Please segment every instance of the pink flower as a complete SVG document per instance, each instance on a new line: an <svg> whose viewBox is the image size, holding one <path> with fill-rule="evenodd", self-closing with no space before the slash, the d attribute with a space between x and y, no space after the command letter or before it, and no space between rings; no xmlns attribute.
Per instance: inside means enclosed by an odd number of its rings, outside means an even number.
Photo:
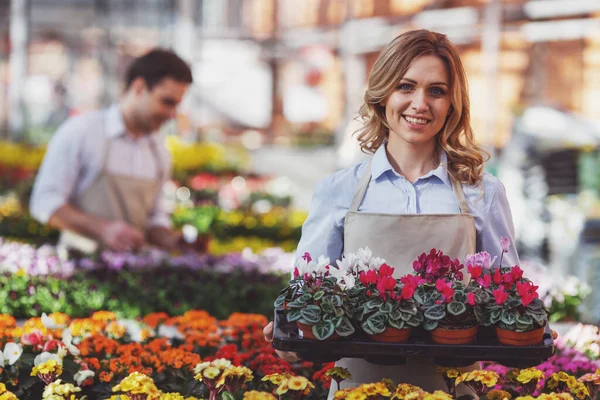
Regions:
<svg viewBox="0 0 600 400"><path fill-rule="evenodd" d="M531 282L528 281L523 283L519 282L516 283L517 291L521 299L523 306L529 305L534 299L538 298L538 294L537 292L538 286L536 286Z"/></svg>
<svg viewBox="0 0 600 400"><path fill-rule="evenodd" d="M312 260L312 259L309 253L307 252L306 251L302 257L307 263L311 262Z"/></svg>
<svg viewBox="0 0 600 400"><path fill-rule="evenodd" d="M295 267L293 273L294 278L298 278L300 274L299 275L299 271L298 267Z"/></svg>
<svg viewBox="0 0 600 400"><path fill-rule="evenodd" d="M402 289L401 294L401 298L405 300L411 299L414 294L416 287L409 285L405 285Z"/></svg>
<svg viewBox="0 0 600 400"><path fill-rule="evenodd" d="M496 303L496 304L501 305L508 300L509 297L502 287L501 288L494 290L493 293Z"/></svg>
<svg viewBox="0 0 600 400"><path fill-rule="evenodd" d="M465 263L468 267L470 265L483 267L484 269L488 269L492 267L497 257L492 258L490 254L484 251L469 255L465 258Z"/></svg>
<svg viewBox="0 0 600 400"><path fill-rule="evenodd" d="M483 271L483 267L481 266L469 265L468 268L469 273L470 273L472 278L475 279L479 278L481 275Z"/></svg>
<svg viewBox="0 0 600 400"><path fill-rule="evenodd" d="M477 283L482 286L482 287L487 288L490 286L491 282L491 275L484 275L484 276L477 279Z"/></svg>
<svg viewBox="0 0 600 400"><path fill-rule="evenodd" d="M521 280L523 276L523 270L517 265L516 265L511 268L510 273L512 277L513 282L515 282Z"/></svg>
<svg viewBox="0 0 600 400"><path fill-rule="evenodd" d="M510 239L507 237L501 237L501 245L503 252L508 252L510 248Z"/></svg>
<svg viewBox="0 0 600 400"><path fill-rule="evenodd" d="M450 282L446 282L446 281L442 279L438 279L436 282L436 290L440 293L441 293L443 298L445 302L449 302L451 301L455 291L451 288L452 283Z"/></svg>
<svg viewBox="0 0 600 400"><path fill-rule="evenodd" d="M469 292L467 295L467 304L472 305L470 306L475 306L476 304L476 300L475 296L473 292Z"/></svg>
<svg viewBox="0 0 600 400"><path fill-rule="evenodd" d="M493 274L493 277L492 277L494 284L499 285L504 282L504 278L500 270L501 269L496 269Z"/></svg>
<svg viewBox="0 0 600 400"><path fill-rule="evenodd" d="M377 288L380 293L380 294L384 294L387 291L394 289L396 285L396 281L393 277L389 276L385 276L383 277L379 277L379 278L377 282Z"/></svg>
<svg viewBox="0 0 600 400"><path fill-rule="evenodd" d="M392 276L394 271L394 268L393 268L388 265L384 263L381 266L379 269L379 275L382 276Z"/></svg>
<svg viewBox="0 0 600 400"><path fill-rule="evenodd" d="M367 285L376 283L377 281L378 275L377 277L377 272L373 270L370 270L366 271L362 271L360 274L360 281L363 285Z"/></svg>
<svg viewBox="0 0 600 400"><path fill-rule="evenodd" d="M62 344L60 341L53 339L51 339L44 344L43 351L48 352L50 352L56 349Z"/></svg>
<svg viewBox="0 0 600 400"><path fill-rule="evenodd" d="M31 333L22 335L21 339L21 343L24 345L32 346L37 350L42 350L43 348L44 342L44 338L41 332L37 330L36 330L32 332Z"/></svg>

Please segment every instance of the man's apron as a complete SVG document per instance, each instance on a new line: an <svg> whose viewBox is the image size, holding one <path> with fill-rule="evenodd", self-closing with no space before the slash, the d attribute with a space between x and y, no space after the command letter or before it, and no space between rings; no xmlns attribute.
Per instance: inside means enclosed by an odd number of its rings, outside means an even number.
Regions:
<svg viewBox="0 0 600 400"><path fill-rule="evenodd" d="M84 212L109 220L122 220L145 233L149 217L153 208L156 197L161 189L163 170L156 145L153 139L148 140L157 166L157 175L155 179L146 179L127 176L113 173L108 170L108 158L113 139L107 138L105 145L102 168L93 184L80 196L74 201L74 205ZM91 239L69 230L63 230L60 237L59 246L68 250L76 250L88 254L99 250L99 243Z"/></svg>
<svg viewBox="0 0 600 400"><path fill-rule="evenodd" d="M427 253L433 248L443 251L448 256L462 260L469 254L476 253L476 230L473 216L469 212L469 207L460 184L449 175L455 196L461 212L457 214L407 214L403 215L378 213L358 212L371 179L371 162L369 162L364 173L361 177L359 185L345 218L344 233L344 254L354 253L360 248L369 247L375 256L384 258L389 265L395 268L394 275L396 279L413 272L413 261L423 252ZM341 388L355 387L363 383L377 382L384 378L391 378L395 384L406 383L414 384L429 392L436 390L447 390L442 377L438 374L432 360L427 358L407 358L406 364L394 366L383 366L372 364L360 358L347 358L339 361L335 365L350 369L353 379L342 382ZM332 399L334 391L333 384L328 398ZM457 395L470 394L457 389Z"/></svg>

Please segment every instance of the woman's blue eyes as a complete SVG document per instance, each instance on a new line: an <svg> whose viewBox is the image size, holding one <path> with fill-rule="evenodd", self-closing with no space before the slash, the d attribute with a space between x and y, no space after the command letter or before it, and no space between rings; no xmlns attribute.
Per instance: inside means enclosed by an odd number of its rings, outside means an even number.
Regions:
<svg viewBox="0 0 600 400"><path fill-rule="evenodd" d="M432 87L428 89L429 93L434 96L441 96L445 94L445 90L439 87ZM413 90L414 89L414 85L406 83L402 83L398 85L398 89L404 92L409 92Z"/></svg>

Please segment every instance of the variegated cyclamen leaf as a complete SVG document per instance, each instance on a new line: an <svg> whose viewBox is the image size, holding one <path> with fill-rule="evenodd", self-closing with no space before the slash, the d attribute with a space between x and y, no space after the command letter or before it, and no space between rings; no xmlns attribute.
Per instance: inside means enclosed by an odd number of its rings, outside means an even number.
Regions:
<svg viewBox="0 0 600 400"><path fill-rule="evenodd" d="M408 328L406 321L400 320L399 321L390 319L388 322L391 327L398 329L403 329Z"/></svg>
<svg viewBox="0 0 600 400"><path fill-rule="evenodd" d="M390 316L390 320L399 320L401 317L403 313L399 310L394 310L389 314Z"/></svg>
<svg viewBox="0 0 600 400"><path fill-rule="evenodd" d="M516 315L506 310L503 310L500 320L505 324L508 325L512 325L516 323Z"/></svg>
<svg viewBox="0 0 600 400"><path fill-rule="evenodd" d="M415 315L417 314L418 310L416 306L413 302L401 302L399 308L399 310L403 312L408 314Z"/></svg>
<svg viewBox="0 0 600 400"><path fill-rule="evenodd" d="M425 318L433 320L440 320L444 318L446 313L445 312L445 306L442 304L437 304L431 307L430 307L426 310L424 314Z"/></svg>
<svg viewBox="0 0 600 400"><path fill-rule="evenodd" d="M334 331L343 337L347 337L355 333L355 329L354 327L348 318L343 318L341 322Z"/></svg>
<svg viewBox="0 0 600 400"><path fill-rule="evenodd" d="M516 322L519 324L529 325L533 323L533 318L531 315L523 314L525 315L517 314L516 317Z"/></svg>
<svg viewBox="0 0 600 400"><path fill-rule="evenodd" d="M385 330L388 319L385 315L379 314L375 314L367 319L367 323L371 329L371 331L377 334L377 333L381 333Z"/></svg>
<svg viewBox="0 0 600 400"><path fill-rule="evenodd" d="M447 306L447 311L451 314L456 316L460 315L466 311L467 309L466 305L464 303L455 301L451 301Z"/></svg>
<svg viewBox="0 0 600 400"><path fill-rule="evenodd" d="M452 298L454 302L463 303L465 303L467 300L467 296L465 292L464 291L460 291L456 290Z"/></svg>
<svg viewBox="0 0 600 400"><path fill-rule="evenodd" d="M335 309L332 303L331 302L326 300L327 301L323 301L320 306L324 314L333 314L335 313Z"/></svg>
<svg viewBox="0 0 600 400"><path fill-rule="evenodd" d="M287 320L290 322L296 321L300 319L302 315L301 309L291 309L286 315Z"/></svg>
<svg viewBox="0 0 600 400"><path fill-rule="evenodd" d="M285 295L281 295L279 296L278 296L274 303L274 308L277 308L281 306L285 303L286 297Z"/></svg>
<svg viewBox="0 0 600 400"><path fill-rule="evenodd" d="M439 321L435 320L425 320L423 324L423 328L426 330L430 331L435 329L436 328L437 328Z"/></svg>
<svg viewBox="0 0 600 400"><path fill-rule="evenodd" d="M379 310L380 312L388 314L392 312L393 308L393 305L389 303L384 303L379 306Z"/></svg>
<svg viewBox="0 0 600 400"><path fill-rule="evenodd" d="M316 300L320 300L323 296L326 293L322 290L317 292L313 295L313 299Z"/></svg>
<svg viewBox="0 0 600 400"><path fill-rule="evenodd" d="M413 327L417 327L421 325L423 322L424 318L422 314L418 314L413 316L408 320L406 322L407 324Z"/></svg>
<svg viewBox="0 0 600 400"><path fill-rule="evenodd" d="M322 321L312 326L313 333L318 340L324 340L330 337L334 333L335 329L334 324L330 321Z"/></svg>
<svg viewBox="0 0 600 400"><path fill-rule="evenodd" d="M338 295L336 295L332 297L332 304L337 307L341 307L343 303L341 297Z"/></svg>
<svg viewBox="0 0 600 400"><path fill-rule="evenodd" d="M307 321L308 324L315 324L319 322L321 318L321 311L319 307L317 306L310 305L300 310L302 311L301 312L301 318L306 321Z"/></svg>
<svg viewBox="0 0 600 400"><path fill-rule="evenodd" d="M312 298L313 297L309 294L304 294L298 298L297 301L301 303L305 303L311 300Z"/></svg>

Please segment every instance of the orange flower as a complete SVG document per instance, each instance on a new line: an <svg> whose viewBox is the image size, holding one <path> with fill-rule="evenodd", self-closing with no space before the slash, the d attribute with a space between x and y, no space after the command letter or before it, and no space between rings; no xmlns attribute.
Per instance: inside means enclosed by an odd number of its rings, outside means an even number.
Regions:
<svg viewBox="0 0 600 400"><path fill-rule="evenodd" d="M158 312L150 314L143 318L143 322L149 326L154 329L160 324L164 323L165 321L169 319L169 315L167 313L161 312Z"/></svg>
<svg viewBox="0 0 600 400"><path fill-rule="evenodd" d="M115 313L108 311L97 311L92 314L91 319L91 320L103 323L105 327L109 322L116 321L117 317Z"/></svg>
<svg viewBox="0 0 600 400"><path fill-rule="evenodd" d="M102 371L99 375L99 380L102 382L110 383L112 380L114 375L110 372Z"/></svg>

